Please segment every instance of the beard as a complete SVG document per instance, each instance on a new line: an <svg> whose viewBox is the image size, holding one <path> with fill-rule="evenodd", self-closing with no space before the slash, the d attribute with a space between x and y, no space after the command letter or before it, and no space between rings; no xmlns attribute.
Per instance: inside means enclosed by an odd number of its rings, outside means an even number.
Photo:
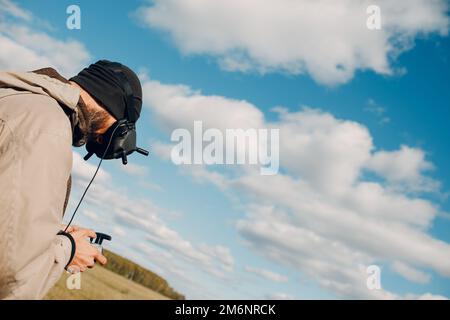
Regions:
<svg viewBox="0 0 450 320"><path fill-rule="evenodd" d="M95 141L99 143L102 143L102 135L104 135L98 132L101 130L105 133L105 130L106 124L109 119L109 115L106 111L102 110L97 110L89 113L88 120L89 125L88 123L87 141Z"/></svg>
<svg viewBox="0 0 450 320"><path fill-rule="evenodd" d="M84 145L89 141L96 141L100 142L102 139L102 134L98 133L101 129L105 128L109 115L106 110L94 110L88 108L81 98L77 106L78 111L76 116L77 120L75 121L76 125L73 129L73 146L80 147Z"/></svg>

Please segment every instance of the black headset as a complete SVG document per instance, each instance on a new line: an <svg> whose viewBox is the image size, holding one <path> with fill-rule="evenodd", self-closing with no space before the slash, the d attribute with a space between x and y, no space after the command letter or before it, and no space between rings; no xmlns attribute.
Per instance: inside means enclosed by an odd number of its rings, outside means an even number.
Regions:
<svg viewBox="0 0 450 320"><path fill-rule="evenodd" d="M95 172L78 203L71 218L64 231L67 231L74 218L76 213L82 202L88 190L96 176L104 159L122 159L122 163L126 165L128 161L127 156L135 151L145 156L149 155L148 151L136 146L136 130L135 123L137 119L136 114L132 112L134 108L134 96L130 84L121 69L121 64L117 63L111 63L110 68L114 73L121 84L126 97L126 111L125 118L117 120L102 136L102 142L94 141L87 141L86 148L88 153L83 159L87 161L94 153L101 159Z"/></svg>
<svg viewBox="0 0 450 320"><path fill-rule="evenodd" d="M149 152L136 146L136 132L135 123L137 119L135 113L133 112L135 100L130 84L121 69L121 64L117 63L112 63L109 67L114 73L121 84L125 94L126 100L126 111L125 118L117 120L102 136L102 143L95 141L87 141L86 148L88 153L84 158L84 160L88 160L94 153L101 159L117 159L121 158L124 165L127 165L127 156L135 151L148 157Z"/></svg>

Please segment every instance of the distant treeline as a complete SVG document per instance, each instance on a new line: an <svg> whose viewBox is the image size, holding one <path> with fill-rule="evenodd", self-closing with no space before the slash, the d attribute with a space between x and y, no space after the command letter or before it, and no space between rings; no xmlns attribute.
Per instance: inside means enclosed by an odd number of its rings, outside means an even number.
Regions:
<svg viewBox="0 0 450 320"><path fill-rule="evenodd" d="M105 250L103 254L107 257L108 261L105 268L113 272L123 276L150 289L170 298L176 300L185 300L185 296L177 292L169 286L167 281L156 274L146 269L127 259L109 251Z"/></svg>

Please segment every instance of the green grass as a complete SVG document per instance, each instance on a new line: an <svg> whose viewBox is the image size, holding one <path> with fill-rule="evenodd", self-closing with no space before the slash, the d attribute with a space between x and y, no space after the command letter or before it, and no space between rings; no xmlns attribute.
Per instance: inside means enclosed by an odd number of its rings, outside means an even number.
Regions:
<svg viewBox="0 0 450 320"><path fill-rule="evenodd" d="M103 254L107 257L108 261L105 268L113 272L142 285L171 299L178 300L185 300L185 296L172 289L166 280L157 274L125 258L107 250L104 250Z"/></svg>
<svg viewBox="0 0 450 320"><path fill-rule="evenodd" d="M168 300L166 296L154 291L98 265L92 269L88 270L81 274L81 287L78 291L77 289L69 290L66 285L66 281L69 275L65 273L54 287L50 291L45 298L48 300L110 300Z"/></svg>
<svg viewBox="0 0 450 320"><path fill-rule="evenodd" d="M157 274L140 266L132 261L106 250L102 253L107 257L108 261L105 267L97 265L93 268L81 273L81 289L68 289L66 284L69 274L65 273L53 288L49 292L45 298L49 300L102 300L106 299L111 300L150 300L173 299L184 300L185 297L170 287L167 281Z"/></svg>

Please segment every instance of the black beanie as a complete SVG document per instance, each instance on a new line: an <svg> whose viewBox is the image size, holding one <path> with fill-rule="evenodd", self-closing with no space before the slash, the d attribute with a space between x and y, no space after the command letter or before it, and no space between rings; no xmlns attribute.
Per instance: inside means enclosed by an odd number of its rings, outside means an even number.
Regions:
<svg viewBox="0 0 450 320"><path fill-rule="evenodd" d="M135 122L139 118L142 106L142 88L138 77L132 70L122 64L105 60L101 60L82 70L78 75L70 79L72 81L78 84L92 96L108 111L118 120L126 118L131 121ZM130 110L132 114L127 115L127 97L125 89L120 78L114 70L120 70L125 77L130 86L133 97L134 103Z"/></svg>

